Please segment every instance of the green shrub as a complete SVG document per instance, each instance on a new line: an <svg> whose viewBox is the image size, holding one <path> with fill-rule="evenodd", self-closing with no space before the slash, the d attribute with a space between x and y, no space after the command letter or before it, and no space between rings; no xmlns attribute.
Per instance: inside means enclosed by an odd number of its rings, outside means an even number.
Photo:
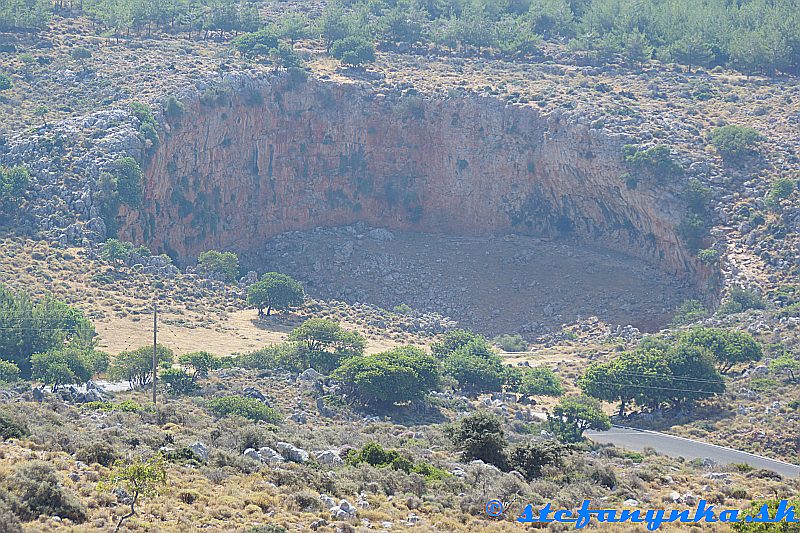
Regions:
<svg viewBox="0 0 800 533"><path fill-rule="evenodd" d="M20 371L19 367L15 364L11 362L4 360L0 359L0 383L9 383L14 382L19 380L20 376Z"/></svg>
<svg viewBox="0 0 800 533"><path fill-rule="evenodd" d="M3 527L2 531L5 533L24 533L24 531L18 517L14 513L10 503L9 504L10 497L6 490L0 491L0 523Z"/></svg>
<svg viewBox="0 0 800 533"><path fill-rule="evenodd" d="M420 349L408 346L396 348L388 351L368 356L349 358L333 373L333 377L343 383L344 388L355 401L364 406L384 408L422 398L429 392L438 388L440 377L437 361Z"/></svg>
<svg viewBox="0 0 800 533"><path fill-rule="evenodd" d="M5 73L0 72L0 91L5 91L11 89L14 85L12 80L10 76Z"/></svg>
<svg viewBox="0 0 800 533"><path fill-rule="evenodd" d="M777 314L777 318L792 317L800 317L800 302L797 302L782 308Z"/></svg>
<svg viewBox="0 0 800 533"><path fill-rule="evenodd" d="M96 440L76 450L76 459L87 464L99 464L106 467L110 467L119 459L119 455L112 444L104 440Z"/></svg>
<svg viewBox="0 0 800 533"><path fill-rule="evenodd" d="M70 384L81 384L86 382L97 373L97 369L104 370L108 365L108 355L101 353L83 349L79 347L67 347L62 349L52 350L44 353L34 354L31 358L32 369L31 374L32 378L52 387L53 392L60 386Z"/></svg>
<svg viewBox="0 0 800 533"><path fill-rule="evenodd" d="M236 253L230 252L221 252L214 250L209 250L198 255L198 264L197 269L200 274L207 275L215 273L223 276L225 281L232 282L236 281L239 276L239 259Z"/></svg>
<svg viewBox="0 0 800 533"><path fill-rule="evenodd" d="M698 251L697 256L700 261L704 264L708 265L712 265L716 264L719 258L719 251L712 249L704 249Z"/></svg>
<svg viewBox="0 0 800 533"><path fill-rule="evenodd" d="M234 48L245 57L266 56L270 55L271 51L277 48L278 44L278 39L272 29L262 29L255 32L244 34L234 39L232 43Z"/></svg>
<svg viewBox="0 0 800 533"><path fill-rule="evenodd" d="M485 392L499 391L506 378L506 371L499 356L495 353L484 339L471 341L450 353L443 361L444 372L456 380L460 389L469 394L479 394Z"/></svg>
<svg viewBox="0 0 800 533"><path fill-rule="evenodd" d="M527 350L528 346L527 342L519 335L502 334L496 337L491 341L505 351L510 352L523 352Z"/></svg>
<svg viewBox="0 0 800 533"><path fill-rule="evenodd" d="M85 317L82 312L51 296L35 299L23 292L13 293L0 282L0 355L5 360L16 364L23 378L29 378L31 374L31 356L36 353L42 353L59 348L84 345L90 342L95 333L92 325ZM25 328L25 334L20 336L19 327ZM42 328L40 324L47 324L48 328Z"/></svg>
<svg viewBox="0 0 800 533"><path fill-rule="evenodd" d="M8 480L8 487L12 500L12 507L16 515L25 521L37 519L40 515L68 518L76 523L83 523L87 518L85 508L75 497L61 486L58 476L52 465L42 461L31 461L17 465Z"/></svg>
<svg viewBox="0 0 800 533"><path fill-rule="evenodd" d="M6 412L0 410L0 439L7 440L13 438L19 439L27 436L30 434L29 430L24 421L19 419L12 415Z"/></svg>
<svg viewBox="0 0 800 533"><path fill-rule="evenodd" d="M660 180L667 178L674 178L683 175L683 168L672 160L671 149L665 145L656 145L643 150L634 145L624 145L623 150L624 162L631 168L647 172L650 175Z"/></svg>
<svg viewBox="0 0 800 533"><path fill-rule="evenodd" d="M671 323L673 326L677 326L689 324L696 322L705 318L708 316L708 312L701 302L697 300L692 299L684 301L678 308Z"/></svg>
<svg viewBox="0 0 800 533"><path fill-rule="evenodd" d="M269 524L267 525L254 527L248 530L247 533L288 533L288 530L284 527L280 525L276 524Z"/></svg>
<svg viewBox="0 0 800 533"><path fill-rule="evenodd" d="M162 453L164 460L177 464L193 466L201 466L204 462L201 456L200 456L188 447L184 446L173 450L166 450Z"/></svg>
<svg viewBox="0 0 800 533"><path fill-rule="evenodd" d="M566 456L575 450L574 446L567 444L563 444L555 440L531 440L525 443L514 445L509 452L509 467L520 472L527 480L532 480L541 476L543 468L547 466L562 466Z"/></svg>
<svg viewBox="0 0 800 533"><path fill-rule="evenodd" d="M766 305L761 295L754 291L745 289L740 287L733 287L727 299L719 308L717 313L722 316L738 313L752 309L764 309Z"/></svg>
<svg viewBox="0 0 800 533"><path fill-rule="evenodd" d="M360 36L349 36L333 42L331 49L331 55L346 65L357 67L375 60L375 48L372 42Z"/></svg>
<svg viewBox="0 0 800 533"><path fill-rule="evenodd" d="M405 303L401 303L393 308L393 312L396 314L403 315L408 315L412 313L413 309Z"/></svg>
<svg viewBox="0 0 800 533"><path fill-rule="evenodd" d="M526 368L522 369L522 378L517 392L527 396L561 396L565 393L559 379L549 367L542 366L531 368Z"/></svg>
<svg viewBox="0 0 800 533"><path fill-rule="evenodd" d="M107 412L115 411L130 412L139 412L142 408L138 403L133 400L125 400L116 404L108 401L95 401L82 404L78 407L85 410L93 410Z"/></svg>
<svg viewBox="0 0 800 533"><path fill-rule="evenodd" d="M444 334L441 340L432 344L431 348L433 355L440 359L444 358L459 348L473 341L481 341L486 344L486 338L469 330L457 329L448 332Z"/></svg>
<svg viewBox="0 0 800 533"><path fill-rule="evenodd" d="M173 118L177 118L181 116L185 111L185 107L183 103L174 96L170 95L167 99L164 105L164 111L167 116Z"/></svg>
<svg viewBox="0 0 800 533"><path fill-rule="evenodd" d="M189 374L185 370L177 368L170 368L161 372L159 378L166 386L169 393L173 395L184 395L189 394L198 389L198 387Z"/></svg>
<svg viewBox="0 0 800 533"><path fill-rule="evenodd" d="M143 137L152 144L153 148L159 146L158 128L158 124L149 106L139 102L132 102L130 105L131 112L140 122L139 130Z"/></svg>
<svg viewBox="0 0 800 533"><path fill-rule="evenodd" d="M795 186L793 181L787 178L779 178L772 182L771 186L766 198L767 204L772 207L776 207L780 204L781 200L788 198L793 193Z"/></svg>
<svg viewBox="0 0 800 533"><path fill-rule="evenodd" d="M706 223L700 215L696 214L688 214L682 221L677 228L678 234L689 250L694 251L698 250L702 246L704 237L706 236Z"/></svg>
<svg viewBox="0 0 800 533"><path fill-rule="evenodd" d="M28 188L30 184L30 175L28 169L20 165L11 167L0 167L0 214L6 212L10 212L17 207L20 199Z"/></svg>
<svg viewBox="0 0 800 533"><path fill-rule="evenodd" d="M728 125L720 127L714 129L711 134L711 141L723 158L731 160L737 160L753 153L755 147L763 138L757 131L752 128L735 125Z"/></svg>
<svg viewBox="0 0 800 533"><path fill-rule="evenodd" d="M144 177L141 169L137 161L131 157L122 157L114 162L111 167L111 174L119 200L132 207L138 207L142 201Z"/></svg>
<svg viewBox="0 0 800 533"><path fill-rule="evenodd" d="M749 388L757 392L767 392L772 391L776 389L780 386L779 382L772 378L752 378L749 384Z"/></svg>
<svg viewBox="0 0 800 533"><path fill-rule="evenodd" d="M478 459L503 469L507 466L507 459L505 449L507 443L500 419L495 415L480 411L463 418L456 423L445 428L445 434L460 452L464 461L470 461Z"/></svg>
<svg viewBox="0 0 800 533"><path fill-rule="evenodd" d="M276 423L280 421L280 417L277 412L260 401L256 399L237 395L231 395L210 400L206 403L206 407L216 416L221 417L236 415L255 421L262 421L270 423Z"/></svg>
<svg viewBox="0 0 800 533"><path fill-rule="evenodd" d="M249 369L272 370L280 368L296 372L300 372L306 369L307 356L297 343L285 342L280 344L269 346L230 359L230 364L237 367Z"/></svg>

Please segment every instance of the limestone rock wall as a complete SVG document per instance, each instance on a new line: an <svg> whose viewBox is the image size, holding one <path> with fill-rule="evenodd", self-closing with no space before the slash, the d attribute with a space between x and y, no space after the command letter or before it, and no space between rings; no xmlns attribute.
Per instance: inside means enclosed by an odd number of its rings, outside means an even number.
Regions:
<svg viewBox="0 0 800 533"><path fill-rule="evenodd" d="M245 80L226 90L198 92L184 98L185 110L181 117L166 118L161 143L147 163L144 207L121 213L120 236L186 260L210 248L243 252L260 248L266 238L283 231L363 221L373 226L470 235L517 233L550 237L569 236L657 263L666 270L692 277L699 269L677 237L675 228L684 212L677 192L642 183L629 190L619 177L625 172L620 155L624 139L591 128L566 114L542 115L532 107L510 106L488 98L458 99L384 96L349 86L316 81L296 82L277 77L270 80Z"/></svg>

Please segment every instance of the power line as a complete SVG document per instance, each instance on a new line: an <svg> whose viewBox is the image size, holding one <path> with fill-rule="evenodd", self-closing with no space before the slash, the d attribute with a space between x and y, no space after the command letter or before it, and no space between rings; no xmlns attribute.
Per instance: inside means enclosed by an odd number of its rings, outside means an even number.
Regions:
<svg viewBox="0 0 800 533"><path fill-rule="evenodd" d="M653 386L630 384L617 383L609 382L601 382L597 381L598 384L607 385L627 387L642 388L662 390L666 390L680 392L687 392L703 394L715 394L714 391L671 388L669 387Z"/></svg>
<svg viewBox="0 0 800 533"><path fill-rule="evenodd" d="M622 371L614 373L617 374L635 377L656 378L662 378L668 380L688 381L704 383L720 383L724 380L712 380L699 378L685 377L677 375L655 374L648 374Z"/></svg>

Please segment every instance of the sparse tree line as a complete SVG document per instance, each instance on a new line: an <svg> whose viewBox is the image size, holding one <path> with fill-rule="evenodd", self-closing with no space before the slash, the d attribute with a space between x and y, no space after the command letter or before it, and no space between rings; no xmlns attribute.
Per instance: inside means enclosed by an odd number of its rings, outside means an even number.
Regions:
<svg viewBox="0 0 800 533"><path fill-rule="evenodd" d="M599 62L623 61L634 66L652 59L676 62L690 67L730 66L748 74L797 73L800 68L800 11L795 0L711 0L704 2L681 0L338 0L330 2L319 17L312 20L305 14L292 10L267 26L254 2L235 0L88 0L73 2L42 0L4 0L0 5L0 30L37 30L45 27L53 13L83 13L113 35L152 34L155 30L196 34L238 34L268 30L271 35L289 44L282 52L277 43L263 52L287 55L296 40L310 37L323 39L328 52L349 64L361 64L374 58L374 43L390 48L403 44L411 50L420 46L463 51L491 50L510 57L542 53L541 41L565 42L570 50Z"/></svg>

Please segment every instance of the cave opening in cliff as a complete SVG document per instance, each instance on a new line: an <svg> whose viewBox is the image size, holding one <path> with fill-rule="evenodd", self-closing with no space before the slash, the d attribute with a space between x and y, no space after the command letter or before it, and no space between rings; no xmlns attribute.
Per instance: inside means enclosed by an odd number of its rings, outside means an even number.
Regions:
<svg viewBox="0 0 800 533"><path fill-rule="evenodd" d="M248 80L226 92L224 99L187 98L182 116L165 120L168 133L145 164L145 196L142 209L121 213L120 236L189 262L208 249L236 251L257 271L277 269L305 280L312 295L374 303L386 308L404 304L420 310L436 311L488 333L531 331L595 314L612 323L630 323L649 330L665 324L682 300L703 291L703 268L681 242L677 230L685 209L674 190L643 181L632 189L620 178L626 171L621 155L625 140L554 113L543 115L531 107L508 106L494 99L425 98L417 101L418 111L408 115L402 96L377 95L363 89L311 80L290 86L280 76L270 80ZM392 238L375 238L383 231Z"/></svg>

